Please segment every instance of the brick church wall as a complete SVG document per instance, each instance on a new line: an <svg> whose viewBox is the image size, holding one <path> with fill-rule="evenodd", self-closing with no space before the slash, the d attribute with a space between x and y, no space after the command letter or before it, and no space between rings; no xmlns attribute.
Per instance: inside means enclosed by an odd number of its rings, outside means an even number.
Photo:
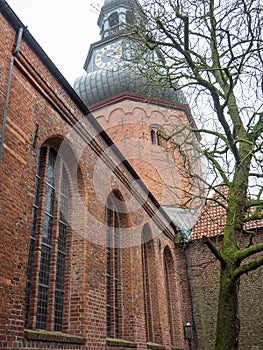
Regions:
<svg viewBox="0 0 263 350"><path fill-rule="evenodd" d="M98 135L97 125L91 116L85 117L85 109L80 101L69 93L38 56L26 40L22 40L21 49L14 62L1 169L1 190L0 207L1 219L0 242L0 349L7 349L85 349L120 349L135 346L139 349L156 349L154 345L146 345L142 266L141 233L143 223L148 223L153 236L151 262L155 262L155 270L150 269L151 280L155 280L155 290L152 301L154 308L154 330L156 342L162 344L163 348L171 349L171 345L165 297L164 251L169 249L173 263L175 293L172 307L176 330L175 343L178 350L184 346L182 327L186 305L181 303L182 289L178 271L180 267L173 243L174 230L166 216L155 205L149 197L144 198L136 210L130 210L131 186L134 179L132 174L125 164L118 163L118 152L111 148L108 154L108 160L102 161L109 142L106 136ZM63 333L58 333L51 331L37 331L24 328L26 275L28 260L29 244L37 160L38 151L43 144L50 144L57 148L72 129L83 117L86 121L85 128L79 128L87 139L84 144L77 174L79 197L75 198L72 214L75 221L71 231L71 242L67 249L70 253L67 264L71 266L65 282L70 292L67 296L64 312ZM123 224L126 228L135 227L134 235L127 236L124 242L127 246L122 249L121 255L122 263L121 268L123 297L123 337L126 342L120 343L106 338L105 271L105 233L102 229L105 225L105 202L97 196L99 191L109 186L120 193L127 204L128 218ZM1 14L0 19L1 38L0 65L1 72L0 89L0 107L4 109L10 58L14 46L17 28L13 28ZM157 221L151 220L153 214L157 215ZM105 174L96 179L93 174ZM114 173L109 169L112 165L114 169Z"/></svg>
<svg viewBox="0 0 263 350"><path fill-rule="evenodd" d="M84 115L78 106L73 103L71 99L39 59L23 40L20 52L14 63L4 145L3 150L3 157L1 167L1 223L0 240L1 244L0 255L0 276L1 280L0 295L1 304L0 323L0 349L8 349L22 347L29 349L40 348L45 348L47 344L27 339L32 338L33 334L24 334L24 309L26 274L29 245L29 235L32 217L32 204L34 196L34 189L37 153L40 146L49 138L62 139L71 126L65 119L71 117L76 120ZM0 24L1 30L1 106L2 112L4 108L10 59L16 32L2 16ZM82 349L81 339L72 335L70 341L77 345L69 345L67 338L60 338L62 349ZM39 130L39 135L35 149L33 145L37 126ZM78 336L82 335L82 330L75 326L74 335ZM81 291L76 291L75 296L76 300L81 298ZM56 342L51 342L50 348L57 348ZM44 334L41 339L49 338L51 335ZM56 337L51 338L56 341Z"/></svg>
<svg viewBox="0 0 263 350"><path fill-rule="evenodd" d="M94 118L90 115L86 118L86 109L74 94L69 92L27 43L23 39L21 49L14 64L7 118L5 141L1 166L0 197L0 349L69 349L74 350L125 349L129 348L179 350L189 348L183 337L183 324L192 319L189 283L185 252L181 244L174 244L174 229L166 216L158 210L150 197L140 197L136 191L131 190L134 178L131 168L120 162L115 147L109 147L106 134L99 135ZM39 331L24 328L26 276L38 149L47 142L58 146L69 132L84 116L86 128L80 127L81 133L88 139L80 139L78 145L83 147L77 175L79 197L75 197L72 212L74 223L71 232L71 242L68 247L70 271L66 280L69 293L65 307L63 333ZM121 251L122 297L122 340L106 339L106 305L105 290L106 250L104 242L105 236L105 188L121 193L129 215L122 215L121 224L125 229L134 228L124 239ZM186 247L189 255L198 332L202 350L213 350L219 270L207 248L195 240ZM259 350L262 340L262 268L241 278L240 307L241 325L240 346L241 350ZM14 27L0 14L0 109L4 110L10 59L18 27ZM147 227L153 239L144 246L147 253L150 308L152 317L152 341L147 344L143 269L142 232ZM171 290L171 325L168 320L165 262L173 268L169 271ZM174 333L173 348L171 344L171 328ZM262 230L257 239L262 242ZM138 203L135 211L133 203ZM156 220L151 219L156 213Z"/></svg>

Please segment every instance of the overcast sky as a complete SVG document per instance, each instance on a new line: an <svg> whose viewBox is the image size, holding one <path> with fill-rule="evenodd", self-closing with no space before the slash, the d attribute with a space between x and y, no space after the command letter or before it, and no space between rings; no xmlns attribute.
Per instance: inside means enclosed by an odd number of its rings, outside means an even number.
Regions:
<svg viewBox="0 0 263 350"><path fill-rule="evenodd" d="M53 62L69 82L72 86L77 77L85 73L83 67L90 44L100 39L98 25L97 27L98 11L104 2L103 0L10 0L6 0L7 2L20 19L40 45Z"/></svg>

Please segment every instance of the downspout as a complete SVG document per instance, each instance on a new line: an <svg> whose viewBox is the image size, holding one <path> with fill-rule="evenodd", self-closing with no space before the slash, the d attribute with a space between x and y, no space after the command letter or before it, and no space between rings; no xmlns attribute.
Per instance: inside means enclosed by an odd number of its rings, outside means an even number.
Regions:
<svg viewBox="0 0 263 350"><path fill-rule="evenodd" d="M183 232L183 247L185 258L186 265L187 269L187 276L188 280L189 288L191 303L191 312L193 324L194 332L194 339L196 347L196 350L200 350L199 340L198 333L196 318L195 304L194 301L193 285L192 281L190 264L189 261L189 257L187 248L187 244L189 235L189 231L187 235L186 236Z"/></svg>
<svg viewBox="0 0 263 350"><path fill-rule="evenodd" d="M7 91L3 117L1 133L0 146L0 167L2 163L2 156L4 143L6 126L7 115L9 102L10 93L11 87L12 73L13 69L14 59L17 55L19 52L21 44L24 29L21 26L18 31L15 49L12 51L12 55L10 61L10 65L8 81Z"/></svg>

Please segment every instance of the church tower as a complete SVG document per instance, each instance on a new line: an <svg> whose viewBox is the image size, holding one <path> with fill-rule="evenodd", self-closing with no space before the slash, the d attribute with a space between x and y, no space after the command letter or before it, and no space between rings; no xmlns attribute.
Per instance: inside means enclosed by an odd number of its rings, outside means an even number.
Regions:
<svg viewBox="0 0 263 350"><path fill-rule="evenodd" d="M137 0L105 0L104 5L101 9L97 23L100 29L100 40L91 44L84 66L86 74L78 78L75 82L74 87L82 99L89 107L102 101L122 93L127 92L138 94L143 96L161 99L176 102L187 103L182 93L176 92L172 89L155 86L144 77L138 74L138 71L130 65L123 64L132 47L124 36L125 30L132 28L133 23L139 24L143 26L144 16L142 8Z"/></svg>
<svg viewBox="0 0 263 350"><path fill-rule="evenodd" d="M132 45L127 45L127 39L123 34L127 28L131 28L134 22L143 25L144 19L142 8L137 0L105 0L97 22L100 29L100 40L91 45L84 66L86 73L75 81L74 87L76 91L128 161L133 167L147 187L161 205L170 213L170 208L182 207L186 201L185 194L189 184L182 176L180 156L172 148L172 144L166 141L166 137L172 133L175 126L180 126L187 123L194 123L192 116L183 94L169 87L159 86L148 80L130 63L125 63L125 58ZM157 56L152 55L152 60Z"/></svg>

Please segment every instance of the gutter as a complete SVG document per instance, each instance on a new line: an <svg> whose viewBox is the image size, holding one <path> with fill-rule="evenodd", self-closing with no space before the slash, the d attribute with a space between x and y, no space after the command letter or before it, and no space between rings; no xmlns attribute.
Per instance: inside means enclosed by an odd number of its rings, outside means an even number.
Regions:
<svg viewBox="0 0 263 350"><path fill-rule="evenodd" d="M6 97L4 109L4 113L3 118L1 131L0 148L0 165L1 167L2 160L2 156L4 143L6 126L7 117L9 101L11 86L13 67L14 63L14 59L18 54L20 49L22 38L24 31L23 27L20 27L17 34L16 45L16 46L12 53L10 61L9 74L8 79L8 83Z"/></svg>

